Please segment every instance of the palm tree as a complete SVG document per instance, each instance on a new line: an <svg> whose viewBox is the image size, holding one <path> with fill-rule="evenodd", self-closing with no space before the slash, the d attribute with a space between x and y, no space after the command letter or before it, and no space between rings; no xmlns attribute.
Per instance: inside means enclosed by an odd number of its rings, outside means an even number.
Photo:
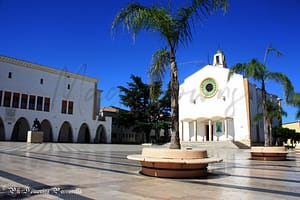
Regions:
<svg viewBox="0 0 300 200"><path fill-rule="evenodd" d="M268 122L267 96L265 86L265 81L272 80L279 83L284 87L285 99L288 102L293 95L294 89L291 82L287 76L281 73L277 72L272 72L268 71L266 63L269 53L274 52L277 56L281 56L282 54L281 52L275 49L270 45L265 52L263 63L260 62L256 59L252 59L249 63L240 63L235 65L231 68L228 77L228 81L234 73L242 73L244 76L253 78L253 80L260 82L261 86L262 98L262 109L264 128L265 142L265 146L271 146L270 136L271 138L268 128L270 126Z"/></svg>
<svg viewBox="0 0 300 200"><path fill-rule="evenodd" d="M266 104L267 108L267 119L268 129L270 136L270 142L272 145L273 138L272 133L273 123L273 119L277 119L279 123L279 127L281 127L282 123L282 116L287 116L287 112L284 111L281 106L280 103L276 102L276 103L270 100L267 100ZM257 113L259 114L255 115L253 119L253 123L257 123L260 120L264 118L263 113ZM262 103L257 106L261 107Z"/></svg>
<svg viewBox="0 0 300 200"><path fill-rule="evenodd" d="M163 78L166 70L170 65L171 98L171 108L172 130L171 142L170 149L180 149L179 132L178 99L179 90L178 75L178 70L176 62L176 51L179 45L187 45L192 39L191 22L192 24L195 20L200 20L204 17L206 17L214 11L221 8L226 12L227 10L227 0L192 0L190 5L177 9L176 12L172 12L170 4L167 8L154 5L150 7L144 6L137 3L130 3L116 15L112 24L112 30L115 30L117 26L121 24L131 32L132 30L133 40L139 31L144 30L150 32L158 32L163 40L166 42L166 47L158 50L154 53L151 66L149 72L151 81L161 81Z"/></svg>
<svg viewBox="0 0 300 200"><path fill-rule="evenodd" d="M292 100L289 102L288 103L298 108L298 110L296 114L296 118L300 119L300 93L295 93L293 96Z"/></svg>

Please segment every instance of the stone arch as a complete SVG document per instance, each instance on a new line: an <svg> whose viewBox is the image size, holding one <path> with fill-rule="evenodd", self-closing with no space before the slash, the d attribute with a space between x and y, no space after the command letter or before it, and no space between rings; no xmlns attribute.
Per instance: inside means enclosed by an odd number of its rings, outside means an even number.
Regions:
<svg viewBox="0 0 300 200"><path fill-rule="evenodd" d="M49 120L45 119L41 122L41 130L43 133L43 142L53 142L53 134L52 127Z"/></svg>
<svg viewBox="0 0 300 200"><path fill-rule="evenodd" d="M69 122L65 121L61 126L59 133L58 140L57 140L58 142L67 143L72 143L73 141L73 136L71 124Z"/></svg>
<svg viewBox="0 0 300 200"><path fill-rule="evenodd" d="M94 138L94 143L107 143L107 139L105 127L103 125L99 125L97 129L95 139Z"/></svg>
<svg viewBox="0 0 300 200"><path fill-rule="evenodd" d="M83 123L80 128L78 134L77 142L80 143L90 143L90 132L87 124L85 123Z"/></svg>
<svg viewBox="0 0 300 200"><path fill-rule="evenodd" d="M5 139L5 130L3 121L0 116L0 141L4 141Z"/></svg>
<svg viewBox="0 0 300 200"><path fill-rule="evenodd" d="M27 140L27 131L31 130L27 119L23 117L20 117L16 122L13 129L11 137L11 141L21 141L23 142Z"/></svg>

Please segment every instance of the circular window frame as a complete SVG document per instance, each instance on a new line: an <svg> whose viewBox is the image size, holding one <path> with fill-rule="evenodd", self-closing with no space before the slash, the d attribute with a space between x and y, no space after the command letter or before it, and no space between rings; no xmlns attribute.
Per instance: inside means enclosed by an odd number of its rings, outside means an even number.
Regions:
<svg viewBox="0 0 300 200"><path fill-rule="evenodd" d="M200 85L200 91L202 96L206 98L210 98L216 95L218 87L217 82L216 83L215 79L211 78L207 78L203 80ZM206 88L208 84L210 84L214 87L213 88L211 91L207 91L207 88Z"/></svg>

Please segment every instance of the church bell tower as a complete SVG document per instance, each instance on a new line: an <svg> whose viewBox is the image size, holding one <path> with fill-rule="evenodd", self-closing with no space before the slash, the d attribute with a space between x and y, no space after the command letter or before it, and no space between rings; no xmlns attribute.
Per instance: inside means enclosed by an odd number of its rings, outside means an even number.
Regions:
<svg viewBox="0 0 300 200"><path fill-rule="evenodd" d="M213 65L214 66L223 68L227 68L226 63L225 56L222 50L217 50L217 51L214 56Z"/></svg>

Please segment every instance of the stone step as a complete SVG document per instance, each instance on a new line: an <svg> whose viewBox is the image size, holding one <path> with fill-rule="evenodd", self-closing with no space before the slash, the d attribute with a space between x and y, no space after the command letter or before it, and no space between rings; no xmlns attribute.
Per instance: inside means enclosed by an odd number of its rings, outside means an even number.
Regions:
<svg viewBox="0 0 300 200"><path fill-rule="evenodd" d="M206 148L204 149L217 148L233 149L237 149L241 148L242 145L235 144L234 142L230 141L212 141L210 142L182 142L181 144L182 148L190 148L188 147L195 148Z"/></svg>

